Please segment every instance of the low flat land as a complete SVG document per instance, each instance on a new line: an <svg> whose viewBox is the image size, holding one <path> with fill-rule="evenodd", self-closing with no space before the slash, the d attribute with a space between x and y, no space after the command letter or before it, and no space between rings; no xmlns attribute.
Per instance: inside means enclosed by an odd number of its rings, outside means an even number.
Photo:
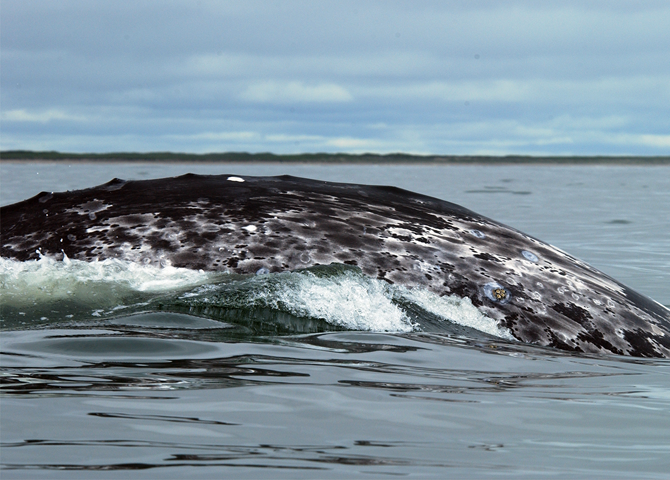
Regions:
<svg viewBox="0 0 670 480"><path fill-rule="evenodd" d="M581 164L594 165L670 165L670 156L534 156L518 155L496 156L456 155L414 155L401 153L383 154L366 153L362 154L320 153L286 154L233 152L198 154L164 152L142 153L124 152L99 154L93 153L72 153L49 151L32 151L17 150L0 152L0 161L85 162L136 162L140 163L161 162L186 163L303 163L336 164L554 164L577 165Z"/></svg>

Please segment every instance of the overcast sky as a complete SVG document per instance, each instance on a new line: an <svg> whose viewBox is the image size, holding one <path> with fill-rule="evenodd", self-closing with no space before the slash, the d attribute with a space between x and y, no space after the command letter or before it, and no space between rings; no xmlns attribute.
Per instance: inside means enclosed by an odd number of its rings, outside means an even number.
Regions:
<svg viewBox="0 0 670 480"><path fill-rule="evenodd" d="M430 154L670 154L670 1L363 1L138 1L2 0L0 88L1 148L80 152L155 151L210 152L214 151L333 152L406 152Z"/></svg>

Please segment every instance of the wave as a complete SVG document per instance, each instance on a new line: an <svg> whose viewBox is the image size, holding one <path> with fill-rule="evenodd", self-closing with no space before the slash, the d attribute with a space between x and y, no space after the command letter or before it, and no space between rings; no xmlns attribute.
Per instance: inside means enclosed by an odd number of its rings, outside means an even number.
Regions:
<svg viewBox="0 0 670 480"><path fill-rule="evenodd" d="M322 265L294 271L271 273L261 270L255 275L243 275L140 264L116 259L89 262L64 258L60 261L46 255L38 259L24 262L0 258L0 294L2 301L0 316L3 329L21 329L104 322L118 317L158 311L180 313L216 320L243 328L251 334L290 334L342 330L402 333L423 331L453 333L473 331L512 341L512 335L473 306L470 300L453 295L441 297L421 288L410 289L366 276L357 267L341 264Z"/></svg>

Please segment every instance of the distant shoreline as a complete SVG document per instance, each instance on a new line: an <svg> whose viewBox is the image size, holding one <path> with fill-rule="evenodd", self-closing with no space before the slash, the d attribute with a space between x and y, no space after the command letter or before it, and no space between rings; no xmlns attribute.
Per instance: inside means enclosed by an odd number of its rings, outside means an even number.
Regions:
<svg viewBox="0 0 670 480"><path fill-rule="evenodd" d="M89 153L70 153L50 151L33 151L15 150L0 152L0 162L115 163L190 163L209 164L222 163L257 164L261 163L274 164L324 164L341 165L364 164L433 165L466 165L470 164L487 165L670 165L670 156L541 156L519 155L493 156L463 155L416 155L400 153L386 154L363 153L365 154L324 153L284 154L235 152L198 154L163 152L143 153L124 152L99 154Z"/></svg>

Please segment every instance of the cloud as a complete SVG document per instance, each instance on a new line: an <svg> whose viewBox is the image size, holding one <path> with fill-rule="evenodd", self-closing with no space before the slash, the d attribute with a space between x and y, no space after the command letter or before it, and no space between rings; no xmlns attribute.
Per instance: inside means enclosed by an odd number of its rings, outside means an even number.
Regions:
<svg viewBox="0 0 670 480"><path fill-rule="evenodd" d="M640 135L639 137L642 145L656 147L661 148L670 149L670 135Z"/></svg>
<svg viewBox="0 0 670 480"><path fill-rule="evenodd" d="M423 2L369 1L307 2L288 0L278 3L249 0L182 2L107 2L4 0L0 29L0 95L3 148L39 148L84 151L152 150L207 151L230 149L256 151L405 151L431 153L614 153L667 154L670 125L670 66L668 62L670 7L667 1L651 0L645 2L569 0L557 3L526 0L461 2Z"/></svg>
<svg viewBox="0 0 670 480"><path fill-rule="evenodd" d="M506 102L532 102L539 105L556 104L564 104L608 101L615 104L647 101L654 104L660 101L670 101L670 76L651 77L636 75L625 77L607 77L583 81L536 78L521 78L476 79L452 81L406 82L394 85L366 86L353 89L357 97L451 101Z"/></svg>
<svg viewBox="0 0 670 480"><path fill-rule="evenodd" d="M24 109L17 109L13 110L3 111L0 114L0 119L5 122L29 122L46 123L52 121L85 121L86 117L70 114L60 110L53 109L37 112L29 112Z"/></svg>
<svg viewBox="0 0 670 480"><path fill-rule="evenodd" d="M194 140L219 141L241 141L260 140L260 135L258 132L246 131L229 131L227 132L206 132L185 136L185 139Z"/></svg>
<svg viewBox="0 0 670 480"><path fill-rule="evenodd" d="M369 139L345 137L340 138L335 138L327 139L325 144L331 147L335 147L345 151L361 151L383 147L385 145L381 142Z"/></svg>
<svg viewBox="0 0 670 480"><path fill-rule="evenodd" d="M248 101L266 103L274 103L278 104L287 103L330 103L349 102L353 100L352 95L344 88L338 85L330 83L323 83L315 85L306 85L300 81L284 82L276 82L270 81L268 82L255 83L251 85L241 94L241 98Z"/></svg>
<svg viewBox="0 0 670 480"><path fill-rule="evenodd" d="M632 147L639 146L651 147L665 150L665 152L670 151L670 135L637 134L637 135L626 134L614 135L611 142Z"/></svg>
<svg viewBox="0 0 670 480"><path fill-rule="evenodd" d="M302 135L280 134L268 134L264 136L264 140L268 142L287 143L305 142L309 142L319 144L323 142L327 138L322 136L316 135Z"/></svg>

